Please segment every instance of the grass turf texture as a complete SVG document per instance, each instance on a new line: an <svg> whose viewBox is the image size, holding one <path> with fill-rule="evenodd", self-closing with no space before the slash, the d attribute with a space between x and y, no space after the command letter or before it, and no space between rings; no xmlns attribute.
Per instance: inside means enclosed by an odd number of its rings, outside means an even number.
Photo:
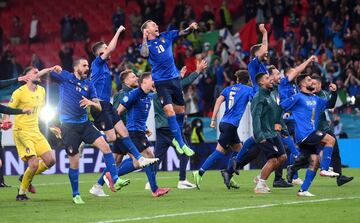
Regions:
<svg viewBox="0 0 360 223"><path fill-rule="evenodd" d="M126 176L131 180L131 184L120 191L113 193L106 188L105 192L111 196L103 198L91 196L88 192L100 174L80 174L80 193L86 204L77 206L72 203L70 185L67 175L40 175L35 178L34 183L37 189L37 194L29 194L30 200L25 202L19 202L15 201L18 183L18 177L6 177L6 183L14 186L13 188L0 188L0 222L119 222L255 222L268 222L273 221L277 223L288 222L333 222L350 223L359 222L360 216L360 169L345 169L344 174L356 177L353 181L341 187L337 187L335 178L325 178L317 175L309 191L317 195L312 198L296 197L297 187L286 189L272 189L272 193L264 195L254 194L252 179L258 174L260 170L241 171L240 176L234 176L241 186L239 190L227 190L224 185L219 171L209 171L204 175L200 191L196 189L192 190L180 190L176 188L178 177L178 172L158 172L158 185L171 187L172 191L164 197L153 198L149 191L144 191L144 186L147 181L145 173L134 173ZM192 181L192 174L188 171L188 179ZM273 179L273 174L269 179L269 187ZM304 170L300 174L304 179ZM306 203L311 200L315 202Z"/></svg>

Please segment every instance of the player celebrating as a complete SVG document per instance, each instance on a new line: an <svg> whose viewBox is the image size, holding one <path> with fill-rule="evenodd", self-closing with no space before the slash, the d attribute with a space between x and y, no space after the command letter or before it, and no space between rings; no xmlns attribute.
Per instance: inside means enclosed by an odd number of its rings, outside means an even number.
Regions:
<svg viewBox="0 0 360 223"><path fill-rule="evenodd" d="M256 81L259 86L259 90L252 100L251 109L253 124L254 139L258 143L267 158L267 163L263 166L260 177L255 188L254 189L255 193L269 193L270 190L266 183L266 181L271 173L271 172L275 170L286 161L287 157L280 137L278 133L284 124L282 118L282 113L281 109L271 95L271 91L273 87L272 80L268 73L261 73L256 75Z"/></svg>
<svg viewBox="0 0 360 223"><path fill-rule="evenodd" d="M20 158L29 165L28 166L24 173L16 199L18 201L25 201L29 199L26 195L26 192L34 176L43 172L55 164L55 159L50 146L46 139L40 131L38 118L40 109L45 103L45 89L39 85L40 81L38 75L48 71L45 69L39 72L35 67L26 67L23 73L27 80L26 84L15 90L9 103L9 107L20 109L33 108L33 113L19 115L15 116L14 133L14 141ZM3 119L8 121L9 117L6 114ZM39 157L40 157L42 161L41 163Z"/></svg>
<svg viewBox="0 0 360 223"><path fill-rule="evenodd" d="M94 123L97 128L105 133L107 142L113 142L117 139L116 134L118 134L122 137L122 141L127 150L132 153L142 167L149 165L158 161L158 159L154 158L150 159L142 157L138 150L130 139L124 124L110 102L112 87L112 81L109 66L107 61L110 57L112 52L116 49L117 41L121 32L126 29L121 25L108 45L101 41L94 44L92 48L93 52L96 57L91 66L92 71L91 74L91 81L95 88L101 104L102 110L100 111L93 108L91 109L91 113L94 119ZM104 169L103 175L109 170Z"/></svg>
<svg viewBox="0 0 360 223"><path fill-rule="evenodd" d="M138 77L134 74L132 70L124 70L120 75L122 85L122 89L114 95L113 106L116 110L118 107L123 97L129 92L138 86ZM113 147L112 147L115 159L116 165L119 166L123 159L124 155L129 155L133 159L134 165L138 165L135 158L126 148L124 144L122 139L117 138L113 144ZM108 196L104 191L102 187L107 179L104 172L101 176L97 182L97 183L93 185L89 192L95 196L104 197ZM126 110L121 115L121 120L126 126Z"/></svg>
<svg viewBox="0 0 360 223"><path fill-rule="evenodd" d="M180 30L174 30L167 32L159 33L158 25L155 22L148 20L140 27L143 34L143 41L140 52L143 57L148 57L148 61L152 68L151 72L155 83L156 90L162 102L163 108L167 116L169 127L174 138L172 142L179 154L185 153L187 156L191 156L195 153L185 143L179 126L183 126L184 118L185 106L178 69L176 67L174 61L172 49L172 44L174 39L180 36L189 34L193 30L197 29L198 27L197 23L191 23L187 29L179 31Z"/></svg>
<svg viewBox="0 0 360 223"><path fill-rule="evenodd" d="M162 108L161 102L158 94L155 94L153 100L155 117L156 135L156 139L154 151L156 157L157 157L161 160L163 160L169 147L172 146L172 132L170 131L165 112ZM179 170L179 181L177 187L179 189L192 189L197 186L186 180L186 166L189 159L185 154L181 154L179 158L180 159ZM197 79L202 71L206 69L207 63L203 60L197 62L196 67L196 71L190 74L181 80L181 85L183 89L188 86ZM182 78L186 72L186 67L183 67L180 72ZM180 127L182 133L182 124Z"/></svg>
<svg viewBox="0 0 360 223"><path fill-rule="evenodd" d="M214 163L221 159L225 157L225 154L229 147L235 152L239 152L242 146L237 131L240 121L245 110L248 102L252 99L252 88L248 86L239 83L248 82L248 75L245 76L243 73L247 73L247 71L238 71L236 75L237 77L237 84L225 88L221 94L216 101L212 118L211 125L214 129L216 125L215 118L220 108L221 104L225 101L225 112L223 117L219 125L220 131L220 136L217 144L216 149L207 159L198 171L193 172L194 181L198 189L200 189L200 185L204 174ZM228 180L227 186L229 190L231 185L231 180L229 178ZM247 77L247 81L239 78L243 76Z"/></svg>
<svg viewBox="0 0 360 223"><path fill-rule="evenodd" d="M48 70L53 78L60 83L60 93L59 108L62 138L65 149L69 157L70 164L69 173L69 177L72 189L73 201L76 204L84 204L83 200L81 199L78 187L79 169L79 161L80 157L78 149L82 141L88 144L92 144L103 152L106 166L110 173L109 179L112 191L118 190L127 185L130 181L126 180L122 180L117 176L114 158L109 147L101 133L96 129L88 119L86 108L89 107L93 107L96 109L101 110L101 106L97 97L95 88L87 78L89 70L89 66L87 60L82 58L74 61L74 73L63 70L58 66Z"/></svg>
<svg viewBox="0 0 360 223"><path fill-rule="evenodd" d="M139 80L139 87L131 91L123 97L118 109L119 115L127 109L127 122L126 126L129 132L131 138L134 142L137 147L140 151L145 157L153 158L154 156L150 148L150 143L145 135L150 135L149 131L146 126L146 120L147 120L151 105L151 101L153 94L149 93L153 90L153 83L151 73L143 73ZM170 191L170 188L161 188L157 187L154 165L151 165L144 168L145 172L146 172L153 196L158 197L162 196L166 194ZM131 158L127 158L129 159L124 160L119 167L118 175L121 176L125 174L129 173L137 169L139 169L139 165L133 165L133 162Z"/></svg>
<svg viewBox="0 0 360 223"><path fill-rule="evenodd" d="M302 154L305 158L310 156L311 161L308 170L307 168L305 179L298 193L298 196L315 196L308 191L308 190L316 174L316 172L319 166L319 152L318 147L324 145L323 152L323 157L321 161L321 165L323 168L321 171L321 175L328 175L331 173L327 173L331 160L332 149L335 144L335 139L330 135L316 129L316 126L319 119L319 115L327 108L333 107L335 105L337 96L336 91L336 85L332 84L330 86L332 93L330 100L323 99L313 94L314 89L311 77L306 74L298 76L297 80L297 84L301 92L283 101L281 104L285 111L291 111L295 120L296 126L295 130L296 142L299 146ZM298 159L295 164L288 169L288 179L292 179L293 173L298 169L292 168L297 166Z"/></svg>

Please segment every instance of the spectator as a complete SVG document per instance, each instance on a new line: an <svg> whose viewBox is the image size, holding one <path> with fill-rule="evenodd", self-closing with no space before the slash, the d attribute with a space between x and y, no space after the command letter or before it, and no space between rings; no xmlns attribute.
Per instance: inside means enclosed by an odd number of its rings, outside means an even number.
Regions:
<svg viewBox="0 0 360 223"><path fill-rule="evenodd" d="M84 45L84 50L86 53L88 58L88 62L90 66L92 62L95 58L96 58L92 51L91 47L92 47L90 43L91 42L90 38L87 38Z"/></svg>
<svg viewBox="0 0 360 223"><path fill-rule="evenodd" d="M172 17L176 19L176 27L179 27L181 21L183 21L185 13L185 6L183 0L179 0L177 3L177 4L173 10Z"/></svg>
<svg viewBox="0 0 360 223"><path fill-rule="evenodd" d="M225 82L228 80L227 75L224 70L224 67L221 65L220 60L219 58L215 58L214 63L213 61L212 73L214 76L216 81L215 84L214 94L214 98L217 98L221 93L224 88Z"/></svg>
<svg viewBox="0 0 360 223"><path fill-rule="evenodd" d="M142 37L142 33L141 33L140 29L142 22L142 18L140 14L135 11L133 11L130 16L129 19L132 32L133 39L134 38L138 38Z"/></svg>
<svg viewBox="0 0 360 223"><path fill-rule="evenodd" d="M116 32L118 28L122 25L125 26L125 13L123 11L120 6L117 6L116 10L113 15L112 18L113 25L113 29L114 33Z"/></svg>
<svg viewBox="0 0 360 223"><path fill-rule="evenodd" d="M185 114L189 117L195 117L200 116L199 109L199 95L197 94L196 87L195 85L190 85L184 96L185 102L186 103L185 107L186 109Z"/></svg>
<svg viewBox="0 0 360 223"><path fill-rule="evenodd" d="M11 44L15 45L16 44L20 44L22 40L23 34L23 25L19 17L18 16L14 16L12 22L12 24L10 34L10 40Z"/></svg>
<svg viewBox="0 0 360 223"><path fill-rule="evenodd" d="M0 27L0 55L2 55L3 51L3 30L1 26Z"/></svg>
<svg viewBox="0 0 360 223"><path fill-rule="evenodd" d="M8 70L9 70L10 78L8 79L18 78L21 73L22 73L23 69L21 65L16 61L16 56L14 55L13 54L10 60L9 66L10 64L10 66Z"/></svg>
<svg viewBox="0 0 360 223"><path fill-rule="evenodd" d="M230 11L229 10L227 0L223 0L222 5L220 9L221 26L224 27L228 28L231 33L232 31L232 16Z"/></svg>
<svg viewBox="0 0 360 223"><path fill-rule="evenodd" d="M153 10L154 18L154 19L158 25L164 25L164 14L166 10L166 6L164 0L156 0L156 3Z"/></svg>
<svg viewBox="0 0 360 223"><path fill-rule="evenodd" d="M40 23L35 13L32 14L32 19L30 23L29 41L29 45L30 44L38 42L39 38L40 27Z"/></svg>
<svg viewBox="0 0 360 223"><path fill-rule="evenodd" d="M252 0L244 0L244 6L245 18L245 22L248 22L249 21L256 16L256 1Z"/></svg>
<svg viewBox="0 0 360 223"><path fill-rule="evenodd" d="M204 11L202 12L200 21L204 21L202 22L206 23L210 20L215 21L215 17L213 13L208 4L205 4L204 9Z"/></svg>
<svg viewBox="0 0 360 223"><path fill-rule="evenodd" d="M170 22L167 26L166 31L169 31L177 29L176 22L176 18L174 17L172 17Z"/></svg>
<svg viewBox="0 0 360 223"><path fill-rule="evenodd" d="M63 42L68 42L73 40L73 21L70 15L66 14L65 15L60 22L61 28L61 37Z"/></svg>
<svg viewBox="0 0 360 223"><path fill-rule="evenodd" d="M44 68L44 64L37 54L35 53L33 53L30 61L27 65L28 66L32 66L38 69L39 70L45 69Z"/></svg>
<svg viewBox="0 0 360 223"><path fill-rule="evenodd" d="M61 61L61 65L63 69L68 71L72 72L73 68L73 50L69 45L68 43L67 43L63 45L59 53L59 57Z"/></svg>
<svg viewBox="0 0 360 223"><path fill-rule="evenodd" d="M77 19L75 21L75 35L77 40L85 40L87 37L89 29L88 26L87 22L84 19L82 13L79 13L79 15Z"/></svg>
<svg viewBox="0 0 360 223"><path fill-rule="evenodd" d="M281 38L283 36L284 26L283 28L285 13L285 5L283 1L281 0L275 0L275 4L272 9L273 21L273 25L274 37L277 39Z"/></svg>

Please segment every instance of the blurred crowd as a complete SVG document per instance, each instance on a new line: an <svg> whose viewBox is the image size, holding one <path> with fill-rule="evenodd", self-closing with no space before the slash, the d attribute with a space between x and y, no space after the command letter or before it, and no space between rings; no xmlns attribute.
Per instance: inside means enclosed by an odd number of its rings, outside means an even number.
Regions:
<svg viewBox="0 0 360 223"><path fill-rule="evenodd" d="M318 56L318 62L308 67L306 72L322 74L325 87L331 82L337 83L339 90L339 112L358 112L360 101L360 0L244 0L242 8L235 12L230 12L228 5L232 2L224 0L217 10L211 5L204 5L201 14L197 15L189 1L177 1L170 18L165 18L165 11L169 10L166 5L167 1L161 0L136 0L140 8L140 13L134 11L128 16L120 6L115 8L112 17L112 22L114 32L121 25L129 24L125 35L120 37L132 39L129 47L123 52L119 58L113 58L110 65L113 76L113 88L115 92L121 88L119 73L125 69L132 69L139 74L150 69L146 59L141 57L138 47L142 40L140 29L141 24L148 19L155 21L160 27L160 31L186 28L193 21L197 21L200 29L186 37L182 37L176 40L173 51L177 66L180 70L183 66L187 66L188 74L195 70L196 60L205 59L209 65L208 69L189 87L184 92L187 105L187 114L195 116L210 116L214 102L224 88L234 82L234 72L239 69L246 69L250 58L248 50L243 48L243 43L241 39L233 45L228 43L225 38L219 36L215 44L200 41L200 35L213 32L226 28L228 35L236 35L242 26L235 26L233 21L240 21L239 24L249 23L255 19L257 24L265 22L269 37L268 63L277 66L283 73L287 68L296 66L312 55ZM60 33L63 44L59 52L59 58L63 67L68 70L72 70L73 53L72 41L84 41L84 51L91 62L94 58L91 52L91 41L89 37L89 26L80 12L77 17L66 14L60 22ZM30 23L30 29L26 35L22 23L18 17L14 17L12 27L10 31L10 44L17 44L24 41L32 44L41 41L41 22L34 13ZM8 79L16 77L22 72L23 67L16 61L16 56L3 45L3 31L0 26L0 48L1 58L0 63L1 79ZM34 53L26 65L32 65L40 69L44 67L44 62ZM252 37L261 41L261 35Z"/></svg>

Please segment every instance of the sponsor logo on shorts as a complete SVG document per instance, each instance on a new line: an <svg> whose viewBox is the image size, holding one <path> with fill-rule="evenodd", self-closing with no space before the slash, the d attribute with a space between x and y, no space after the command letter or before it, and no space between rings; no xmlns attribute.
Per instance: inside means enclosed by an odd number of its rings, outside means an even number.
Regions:
<svg viewBox="0 0 360 223"><path fill-rule="evenodd" d="M277 153L278 151L278 150L277 146L273 146L273 148Z"/></svg>
<svg viewBox="0 0 360 223"><path fill-rule="evenodd" d="M164 102L163 97L160 97L160 101L162 105Z"/></svg>
<svg viewBox="0 0 360 223"><path fill-rule="evenodd" d="M101 122L101 124L100 124L102 129L105 129L105 122Z"/></svg>
<svg viewBox="0 0 360 223"><path fill-rule="evenodd" d="M316 135L321 136L323 136L323 132L319 131L316 131Z"/></svg>
<svg viewBox="0 0 360 223"><path fill-rule="evenodd" d="M67 148L68 152L69 153L71 153L69 154L73 153L73 149L72 146L70 146Z"/></svg>
<svg viewBox="0 0 360 223"><path fill-rule="evenodd" d="M26 148L26 153L30 154L28 153L30 153L30 149L28 148Z"/></svg>

